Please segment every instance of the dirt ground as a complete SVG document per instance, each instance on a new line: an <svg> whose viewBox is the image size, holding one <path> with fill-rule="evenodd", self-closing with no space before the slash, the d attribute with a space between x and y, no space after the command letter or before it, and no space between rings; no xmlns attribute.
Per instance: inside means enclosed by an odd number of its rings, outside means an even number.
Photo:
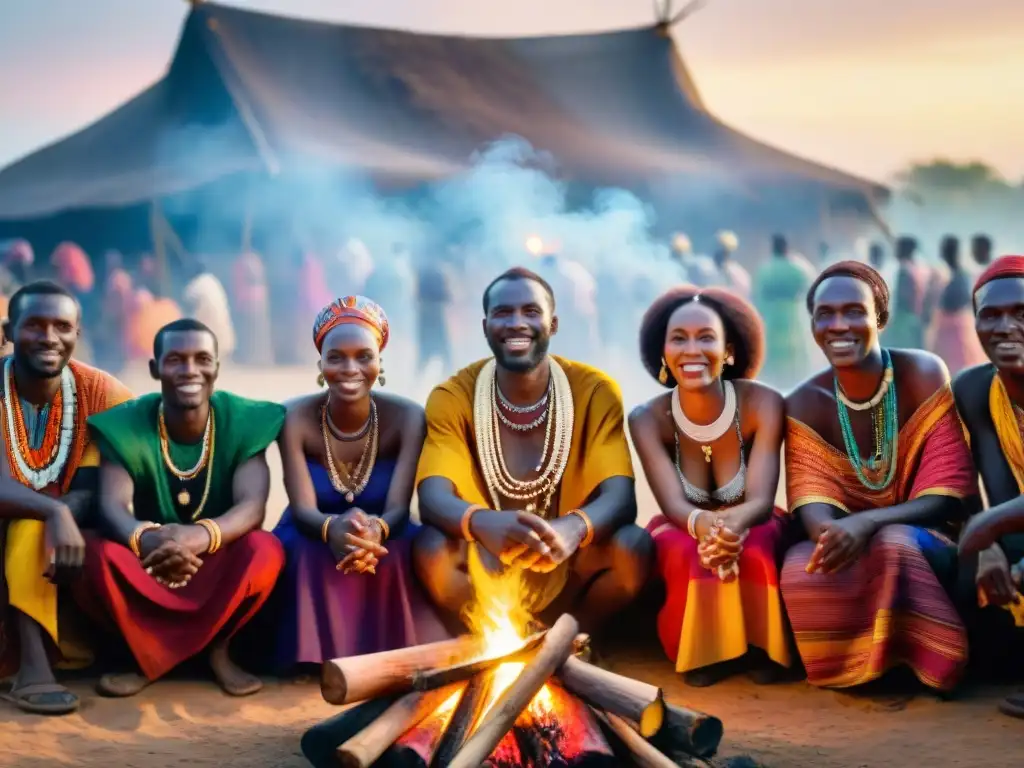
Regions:
<svg viewBox="0 0 1024 768"><path fill-rule="evenodd" d="M901 712L882 711L867 700L810 688L805 682L758 688L741 677L701 691L686 687L657 649L646 647L610 658L613 669L662 686L669 700L717 715L725 722L724 755L750 754L772 768L872 768L890 766L1020 766L1024 747L1024 723L1001 716L994 710L998 699L1012 688L971 689L950 703L923 694ZM230 699L207 681L172 680L160 682L132 700L106 700L92 694L92 680L84 679L70 683L83 700L81 712L65 718L32 717L0 703L0 766L15 768L58 766L157 768L189 765L288 768L306 765L298 749L302 731L336 711L322 701L316 681L269 681L262 694L243 700ZM283 400L312 390L316 373L311 361L309 367L268 371L229 370L222 377L221 386L247 396ZM286 502L279 480L279 462L275 455L270 462L276 476L266 526L272 526ZM657 391L644 380L622 381L627 407ZM388 389L413 380L394 363L401 355L388 356ZM654 502L641 478L637 489L643 520L651 516ZM139 393L153 388L141 369L122 376ZM398 390L421 401L432 382L423 380Z"/></svg>

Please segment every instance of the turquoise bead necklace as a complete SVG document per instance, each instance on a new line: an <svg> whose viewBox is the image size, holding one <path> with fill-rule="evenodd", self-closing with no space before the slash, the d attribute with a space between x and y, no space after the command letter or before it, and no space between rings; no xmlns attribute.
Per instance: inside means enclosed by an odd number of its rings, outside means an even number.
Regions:
<svg viewBox="0 0 1024 768"><path fill-rule="evenodd" d="M897 466L899 418L895 383L890 384L887 388L881 403L873 409L873 430L876 448L875 456L867 462L868 470L875 470L879 467L887 467L884 479L880 482L873 481L865 472L865 462L862 458L850 420L848 407L843 403L838 377L834 379L837 409L847 456L861 484L872 491L880 491L889 486L893 480ZM883 381L887 378L892 381L892 362L888 350L882 349L882 359L884 368Z"/></svg>

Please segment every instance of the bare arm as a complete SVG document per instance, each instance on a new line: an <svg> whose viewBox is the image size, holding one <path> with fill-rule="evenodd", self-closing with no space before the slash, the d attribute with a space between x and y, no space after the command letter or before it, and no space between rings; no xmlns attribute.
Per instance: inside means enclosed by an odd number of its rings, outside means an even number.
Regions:
<svg viewBox="0 0 1024 768"><path fill-rule="evenodd" d="M607 539L623 526L635 522L637 515L637 507L635 493L635 483L632 477L616 476L607 479L599 484L592 499L581 508L590 520L593 527L593 541L598 542ZM577 515L573 515L568 519L576 521L582 527L581 538L586 535L585 524Z"/></svg>
<svg viewBox="0 0 1024 768"><path fill-rule="evenodd" d="M124 546L128 546L131 535L140 522L133 515L134 482L131 476L123 466L104 459L99 470L99 527L107 538Z"/></svg>
<svg viewBox="0 0 1024 768"><path fill-rule="evenodd" d="M824 528L829 523L844 517L846 513L834 506L823 503L812 503L801 506L797 511L799 518L805 529L808 539L816 544Z"/></svg>
<svg viewBox="0 0 1024 768"><path fill-rule="evenodd" d="M690 513L697 508L687 500L677 474L676 468L661 438L660 430L653 408L657 406L653 402L633 409L628 418L628 425L633 444L649 484L661 511L672 523L685 530Z"/></svg>
<svg viewBox="0 0 1024 768"><path fill-rule="evenodd" d="M0 480L0 519L31 519L45 521L68 510L67 506L63 500L40 493L7 476L2 476Z"/></svg>
<svg viewBox="0 0 1024 768"><path fill-rule="evenodd" d="M387 496L383 518L390 530L396 531L408 521L418 462L425 438L426 430L425 416L421 408L408 406L401 430L401 441L396 465Z"/></svg>
<svg viewBox="0 0 1024 768"><path fill-rule="evenodd" d="M464 514L471 505L456 495L454 484L448 479L442 476L432 476L422 480L418 486L420 516L424 522L441 530L451 538L462 539L461 523Z"/></svg>
<svg viewBox="0 0 1024 768"><path fill-rule="evenodd" d="M744 501L723 513L731 529L738 531L743 531L768 519L774 508L780 473L780 461L784 432L784 402L779 394L763 390L757 391L757 396L753 403L757 421L746 474L747 479Z"/></svg>
<svg viewBox="0 0 1024 768"><path fill-rule="evenodd" d="M299 530L307 537L320 539L323 524L327 517L319 511L314 487L303 447L303 421L302 404L297 404L289 411L278 441L282 460L284 483L293 517Z"/></svg>

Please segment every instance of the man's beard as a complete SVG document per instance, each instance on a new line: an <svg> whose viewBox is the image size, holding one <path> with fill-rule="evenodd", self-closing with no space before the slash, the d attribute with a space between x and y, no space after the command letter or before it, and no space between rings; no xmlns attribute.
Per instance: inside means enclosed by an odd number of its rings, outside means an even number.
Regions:
<svg viewBox="0 0 1024 768"><path fill-rule="evenodd" d="M498 366L511 372L518 373L523 373L533 370L546 358L550 344L550 337L546 335L538 335L533 340L530 354L513 356L509 355L502 342L488 338L488 344L495 357Z"/></svg>

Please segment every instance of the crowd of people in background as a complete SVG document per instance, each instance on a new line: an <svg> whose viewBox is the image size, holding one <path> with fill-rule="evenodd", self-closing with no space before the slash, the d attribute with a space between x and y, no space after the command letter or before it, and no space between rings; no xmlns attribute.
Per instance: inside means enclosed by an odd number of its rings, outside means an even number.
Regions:
<svg viewBox="0 0 1024 768"><path fill-rule="evenodd" d="M148 359L155 330L180 317L196 317L218 334L222 360L257 366L308 363L308 354L292 342L305 319L339 292L357 290L394 306L392 325L403 335L420 373L431 369L435 381L484 351L476 334L464 334L472 297L486 284L492 260L475 258L467 249L448 248L435 259L419 258L397 243L389 252L373 253L360 241L352 238L332 257L307 252L283 265L250 251L220 259L195 259L169 267L147 253L130 262L116 250L91 256L73 242L60 243L47 261L37 260L31 244L22 239L0 243L0 308L20 285L40 276L50 278L69 289L82 304L85 338L78 355L114 372ZM734 232L719 232L704 255L682 232L671 236L665 263L652 264L624 259L608 265L590 264L547 248L525 258L563 296L561 314L571 321L555 349L591 363L612 354L627 354L635 341L635 326L649 303L667 287L682 281L700 287L723 287L752 302L766 321L768 345L762 380L786 391L823 364L802 311L803 296L816 275L833 260L831 249L823 243L814 261L794 250L783 235L774 235L764 253L742 245ZM924 349L940 355L953 374L984 359L973 330L969 291L973 278L992 260L992 239L980 234L971 239L969 256L963 253L960 238L946 236L932 259L913 237L899 237L889 246L875 241L866 247L862 258L881 273L892 291L894 320L885 341L895 346ZM629 313L634 325L598 308L612 303Z"/></svg>

